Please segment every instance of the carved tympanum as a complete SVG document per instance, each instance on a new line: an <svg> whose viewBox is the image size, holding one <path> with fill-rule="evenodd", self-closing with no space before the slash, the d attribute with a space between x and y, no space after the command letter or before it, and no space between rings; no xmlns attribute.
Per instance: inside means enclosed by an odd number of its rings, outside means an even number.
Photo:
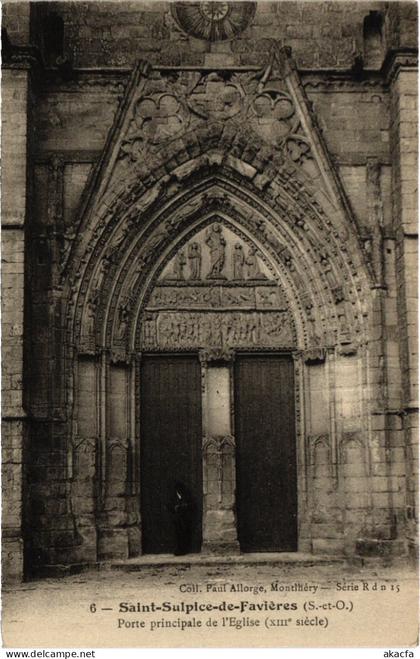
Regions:
<svg viewBox="0 0 420 659"><path fill-rule="evenodd" d="M291 319L287 312L246 312L242 311L200 312L192 312L161 311L153 313L148 313L143 323L142 344L143 349L190 349L208 346L217 347L246 347L250 348L267 347L290 347L295 345L295 334Z"/></svg>

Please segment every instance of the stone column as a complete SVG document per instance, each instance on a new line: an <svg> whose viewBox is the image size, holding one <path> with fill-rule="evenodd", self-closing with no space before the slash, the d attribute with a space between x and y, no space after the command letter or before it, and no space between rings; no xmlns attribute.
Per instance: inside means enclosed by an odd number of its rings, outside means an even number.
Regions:
<svg viewBox="0 0 420 659"><path fill-rule="evenodd" d="M232 373L233 351L210 350L200 352L200 360L202 365L203 425L203 445L202 449L203 463L203 551L213 553L231 553L240 551L237 536L237 524L235 510L236 469L235 458L235 442L232 432Z"/></svg>

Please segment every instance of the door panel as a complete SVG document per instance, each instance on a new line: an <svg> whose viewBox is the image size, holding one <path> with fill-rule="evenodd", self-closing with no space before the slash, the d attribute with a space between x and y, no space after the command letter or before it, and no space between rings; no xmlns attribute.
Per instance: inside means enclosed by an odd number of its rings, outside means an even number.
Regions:
<svg viewBox="0 0 420 659"><path fill-rule="evenodd" d="M184 356L152 356L143 358L141 364L141 426L140 430L141 440L140 454L141 462L141 494L143 553L174 553L175 539L173 514L170 509L176 481L180 481L188 488L193 504L193 551L199 552L201 547L202 528L202 470L201 447L202 430L201 413L201 376L200 367L197 357Z"/></svg>
<svg viewBox="0 0 420 659"><path fill-rule="evenodd" d="M235 432L237 448L237 505L239 542L242 551L297 551L297 503L293 360L290 356L276 355L238 355L235 361Z"/></svg>

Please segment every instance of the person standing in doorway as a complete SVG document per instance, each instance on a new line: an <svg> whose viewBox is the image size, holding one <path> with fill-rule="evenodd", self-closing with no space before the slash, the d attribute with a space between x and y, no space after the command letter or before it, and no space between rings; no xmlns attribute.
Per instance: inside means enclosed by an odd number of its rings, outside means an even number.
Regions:
<svg viewBox="0 0 420 659"><path fill-rule="evenodd" d="M193 508L191 499L186 488L183 483L177 481L174 488L173 501L171 507L171 511L174 517L175 539L175 555L184 555L191 552L192 548L192 519Z"/></svg>

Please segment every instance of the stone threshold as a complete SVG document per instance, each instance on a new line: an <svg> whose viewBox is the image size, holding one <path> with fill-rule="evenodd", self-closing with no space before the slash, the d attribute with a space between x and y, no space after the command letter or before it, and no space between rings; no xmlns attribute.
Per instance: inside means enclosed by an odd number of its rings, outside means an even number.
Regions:
<svg viewBox="0 0 420 659"><path fill-rule="evenodd" d="M148 554L124 560L115 560L104 563L103 567L128 571L136 571L146 567L167 567L176 566L188 567L192 566L235 565L288 565L313 566L346 563L346 558L335 555L316 555L300 552L278 552L268 553L260 553L226 554L228 555L199 553L177 556L169 554Z"/></svg>
<svg viewBox="0 0 420 659"><path fill-rule="evenodd" d="M118 570L130 572L139 571L145 568L163 569L169 567L176 567L187 569L193 566L218 566L241 565L247 566L258 565L267 565L290 566L297 565L305 567L335 564L347 565L350 561L343 556L331 555L317 555L301 552L280 552L272 553L219 554L200 553L177 556L170 554L147 554L127 559L113 559L105 560L94 563L82 563L46 565L39 569L29 580L44 578L58 578L75 575L89 571Z"/></svg>

